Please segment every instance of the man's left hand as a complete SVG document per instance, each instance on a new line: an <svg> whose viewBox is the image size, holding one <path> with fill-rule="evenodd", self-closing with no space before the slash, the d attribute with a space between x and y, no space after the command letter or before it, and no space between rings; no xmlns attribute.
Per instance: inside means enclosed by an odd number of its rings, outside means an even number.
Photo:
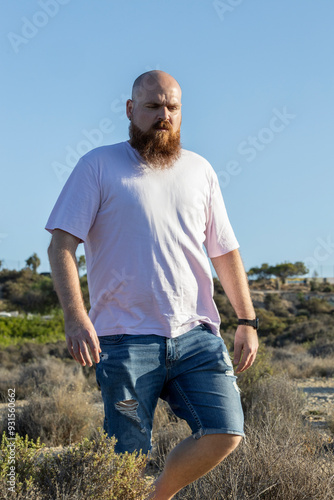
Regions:
<svg viewBox="0 0 334 500"><path fill-rule="evenodd" d="M257 331L253 327L244 325L239 325L236 331L234 343L234 365L237 365L236 373L240 373L244 371L250 367L255 360L259 344L258 340Z"/></svg>

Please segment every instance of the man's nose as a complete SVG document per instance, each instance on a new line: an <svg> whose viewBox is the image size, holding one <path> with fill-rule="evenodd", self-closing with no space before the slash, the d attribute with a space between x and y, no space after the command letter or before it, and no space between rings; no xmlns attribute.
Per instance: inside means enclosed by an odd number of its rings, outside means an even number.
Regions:
<svg viewBox="0 0 334 500"><path fill-rule="evenodd" d="M158 118L162 120L168 120L169 118L169 111L167 107L165 106L161 106L159 109Z"/></svg>

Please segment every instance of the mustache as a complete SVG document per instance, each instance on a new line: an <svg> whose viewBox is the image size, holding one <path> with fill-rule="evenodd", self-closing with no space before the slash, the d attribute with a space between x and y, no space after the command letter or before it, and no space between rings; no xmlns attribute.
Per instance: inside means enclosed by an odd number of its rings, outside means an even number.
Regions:
<svg viewBox="0 0 334 500"><path fill-rule="evenodd" d="M155 123L152 127L154 130L167 130L171 131L172 130L172 126L171 125L168 121L160 120L159 121Z"/></svg>

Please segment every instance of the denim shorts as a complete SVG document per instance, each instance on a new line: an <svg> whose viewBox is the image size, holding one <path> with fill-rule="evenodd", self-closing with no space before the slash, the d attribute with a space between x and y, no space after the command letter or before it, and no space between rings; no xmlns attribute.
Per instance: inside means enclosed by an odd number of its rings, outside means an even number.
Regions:
<svg viewBox="0 0 334 500"><path fill-rule="evenodd" d="M109 437L115 436L117 440L115 451L119 453L127 451L130 453L136 450L147 454L151 449L152 426L154 413L159 397L167 402L176 416L186 420L191 429L194 438L198 439L207 434L224 433L244 436L243 424L244 420L239 391L230 358L222 338L215 336L207 326L201 324L188 332L172 339L155 335L132 335L122 334L99 337L101 349L100 361L96 366L96 380L101 389L105 413L104 428Z"/></svg>

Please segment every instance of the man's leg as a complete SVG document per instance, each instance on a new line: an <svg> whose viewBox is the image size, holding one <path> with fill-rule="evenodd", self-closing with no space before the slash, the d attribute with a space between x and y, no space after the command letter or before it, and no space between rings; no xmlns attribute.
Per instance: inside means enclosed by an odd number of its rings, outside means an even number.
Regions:
<svg viewBox="0 0 334 500"><path fill-rule="evenodd" d="M243 436L243 414L239 391L228 352L222 339L213 335L205 326L201 325L174 339L167 339L167 356L168 376L161 397L168 402L172 410L177 416L187 421L194 434L182 442L168 455L164 469L156 482L156 490L151 498L155 500L169 500L178 491L188 484L207 473L217 465L236 448Z"/></svg>
<svg viewBox="0 0 334 500"><path fill-rule="evenodd" d="M100 387L104 403L105 417L104 428L109 437L114 436L118 439L114 450L118 453L141 451L146 454L151 449L151 436L154 411L164 382L165 372L163 364L164 354L164 338L153 335L120 335L100 337L100 343L101 347L100 360L96 367L96 376L97 382Z"/></svg>
<svg viewBox="0 0 334 500"><path fill-rule="evenodd" d="M166 460L164 470L155 483L155 490L150 499L159 500L169 500L181 489L205 474L215 467L237 447L242 438L241 436L229 434L213 434L204 436L199 439L195 439L191 436L184 440L171 451Z"/></svg>

